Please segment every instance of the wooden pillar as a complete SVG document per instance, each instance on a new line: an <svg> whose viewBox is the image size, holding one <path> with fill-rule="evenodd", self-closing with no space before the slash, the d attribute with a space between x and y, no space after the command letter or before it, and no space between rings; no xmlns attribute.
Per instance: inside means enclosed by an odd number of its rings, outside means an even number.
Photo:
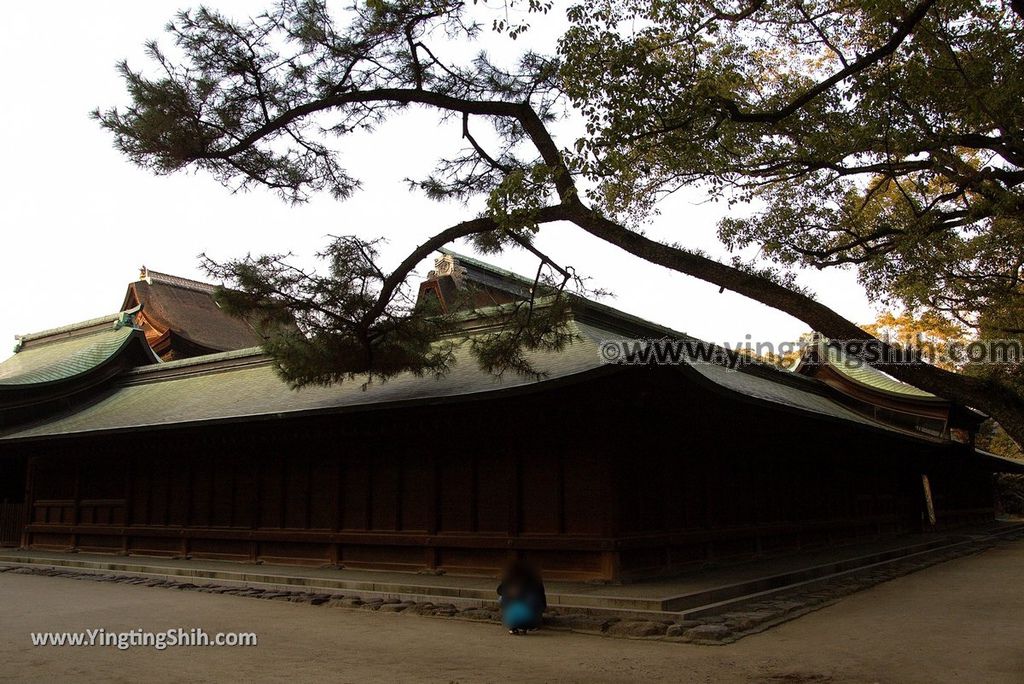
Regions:
<svg viewBox="0 0 1024 684"><path fill-rule="evenodd" d="M441 504L441 467L435 446L431 445L429 455L430 476L427 481L429 508L427 519L427 528L428 542L424 550L424 562L426 567L433 570L437 568L441 561L440 554L435 536L440 528Z"/></svg>
<svg viewBox="0 0 1024 684"><path fill-rule="evenodd" d="M260 518L262 510L263 494L263 480L264 460L261 453L256 459L254 467L254 493L252 501L251 519L250 528L254 530L260 528Z"/></svg>
<svg viewBox="0 0 1024 684"><path fill-rule="evenodd" d="M396 450L392 449L389 455L390 462L393 464L394 492L394 524L393 529L397 532L403 530L404 488L404 476L405 460Z"/></svg>
<svg viewBox="0 0 1024 684"><path fill-rule="evenodd" d="M185 480L187 484L184 524L182 530L179 549L180 555L184 558L188 558L190 551L188 534L192 521L193 493L195 484L194 480L195 476L194 460L195 458L195 440L189 446L185 460L186 476Z"/></svg>
<svg viewBox="0 0 1024 684"><path fill-rule="evenodd" d="M427 523L427 531L429 535L436 535L440 527L441 491L442 484L441 479L441 465L435 449L432 445L431 450L429 455L431 476L427 484L429 488L428 501L431 501L431 505Z"/></svg>
<svg viewBox="0 0 1024 684"><path fill-rule="evenodd" d="M479 502L481 494L479 485L480 475L479 477L480 458L478 453L475 452L470 455L470 530L473 532L479 532Z"/></svg>
<svg viewBox="0 0 1024 684"><path fill-rule="evenodd" d="M333 532L339 532L343 527L343 507L342 503L344 495L344 466L341 457L336 457L332 459L333 467L333 481L334 485L330 516L331 516L331 528Z"/></svg>
<svg viewBox="0 0 1024 684"><path fill-rule="evenodd" d="M186 484L184 516L183 523L183 527L187 528L191 526L194 483L194 470L193 463L195 458L193 445L189 443L183 466L185 470L184 476L184 480Z"/></svg>
<svg viewBox="0 0 1024 684"><path fill-rule="evenodd" d="M603 474L605 498L606 502L602 527L603 536L615 542L622 534L621 513L622 509L619 487L621 480L617 471L621 464L616 458L614 453L618 450L614 446L603 452ZM609 581L618 581L621 577L621 554L618 548L601 552L601 571L602 579Z"/></svg>
<svg viewBox="0 0 1024 684"><path fill-rule="evenodd" d="M715 497L718 492L714 487L717 483L717 476L712 474L712 467L718 467L714 461L704 460L703 463L702 473L704 481L704 485L705 499L704 497L706 529L712 529L716 526L715 507ZM703 543L705 552L704 555L706 560L713 560L716 555L716 551L713 541L708 540Z"/></svg>
<svg viewBox="0 0 1024 684"><path fill-rule="evenodd" d="M124 499L125 503L124 520L125 527L131 526L134 522L133 515L134 493L134 485L133 480L136 467L136 455L130 452L125 455L125 468Z"/></svg>
<svg viewBox="0 0 1024 684"><path fill-rule="evenodd" d="M129 531L131 523L131 499L133 464L134 458L129 448L123 455L124 471L125 471L123 497L124 504L123 521L123 531L121 537L121 554L127 556L131 548Z"/></svg>
<svg viewBox="0 0 1024 684"><path fill-rule="evenodd" d="M211 463L211 467L208 470L210 479L206 504L207 526L213 526L216 506L216 494L218 487L218 482L221 463L223 459L223 451L227 441L223 439L216 439L211 446L210 452L207 456Z"/></svg>
<svg viewBox="0 0 1024 684"><path fill-rule="evenodd" d="M566 500L565 455L563 449L558 449L556 457L557 471L556 475L557 481L557 529L560 534L564 534L567 532L566 511Z"/></svg>
<svg viewBox="0 0 1024 684"><path fill-rule="evenodd" d="M520 533L522 525L523 483L523 459L521 453L517 451L513 451L512 455L513 461L513 469L511 485L512 490L511 505L509 528L508 532L510 537L518 537Z"/></svg>
<svg viewBox="0 0 1024 684"><path fill-rule="evenodd" d="M343 454L335 459L336 479L334 510L333 520L334 530L339 531L344 529L345 523L344 517L347 475L347 460ZM332 543L331 548L331 563L335 565L342 565L344 561L344 550L341 543Z"/></svg>
<svg viewBox="0 0 1024 684"><path fill-rule="evenodd" d="M229 525L236 528L240 516L236 510L238 503L238 491L239 471L242 466L238 455L240 452L237 439L232 439L230 443L232 448L232 452L229 457L231 483L230 494L231 503L230 501Z"/></svg>
<svg viewBox="0 0 1024 684"><path fill-rule="evenodd" d="M289 474L291 470L290 464L290 460L286 459L281 462L279 471L281 474L280 482L276 484L279 496L279 527L283 529L287 527L287 514L288 486Z"/></svg>
<svg viewBox="0 0 1024 684"><path fill-rule="evenodd" d="M367 458L366 461L367 483L367 489L365 507L365 529L368 531L373 529L374 486L374 460Z"/></svg>
<svg viewBox="0 0 1024 684"><path fill-rule="evenodd" d="M152 466L152 455L147 455L143 461L142 465L146 472L145 507L144 505L145 515L144 525L152 525L154 520L153 500L154 476L154 470Z"/></svg>
<svg viewBox="0 0 1024 684"><path fill-rule="evenodd" d="M72 520L72 524L76 527L80 524L81 492L81 464L82 458L79 454L75 456L74 475L73 503ZM71 539L71 549L77 549L79 542L79 534L73 531Z"/></svg>
<svg viewBox="0 0 1024 684"><path fill-rule="evenodd" d="M250 530L257 530L260 526L260 517L262 509L263 493L263 472L265 464L263 456L263 452L258 452L253 468L254 474L253 493L250 520ZM249 561L255 563L259 557L259 542L252 538L249 544Z"/></svg>
<svg viewBox="0 0 1024 684"><path fill-rule="evenodd" d="M601 575L603 580L613 582L621 579L621 553L617 550L601 551Z"/></svg>
<svg viewBox="0 0 1024 684"><path fill-rule="evenodd" d="M24 524L22 528L21 543L21 547L27 549L31 544L31 538L27 527L34 522L34 500L33 481L36 459L36 457L27 457L26 464L25 491L24 496Z"/></svg>
<svg viewBox="0 0 1024 684"><path fill-rule="evenodd" d="M440 563L440 555L438 547L432 542L424 548L424 565L427 569L436 570Z"/></svg>
<svg viewBox="0 0 1024 684"><path fill-rule="evenodd" d="M307 451L303 454L305 467L305 489L304 493L305 501L305 514L303 524L305 530L311 529L312 525L312 491L313 469L313 456Z"/></svg>

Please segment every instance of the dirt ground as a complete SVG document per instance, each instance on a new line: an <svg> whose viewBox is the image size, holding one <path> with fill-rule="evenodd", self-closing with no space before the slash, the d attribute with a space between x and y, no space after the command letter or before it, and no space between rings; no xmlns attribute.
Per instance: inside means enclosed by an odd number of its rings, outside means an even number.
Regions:
<svg viewBox="0 0 1024 684"><path fill-rule="evenodd" d="M554 631L512 638L491 624L322 607L162 589L6 573L0 575L0 681L237 682L260 681L420 681L443 682L516 681L855 682L1024 682L1024 541L1017 541L885 583L814 613L725 647L615 639ZM29 632L98 628L114 631L202 627L207 632L254 631L260 644L252 648L170 648L161 652L144 646L122 651L109 647L33 647Z"/></svg>

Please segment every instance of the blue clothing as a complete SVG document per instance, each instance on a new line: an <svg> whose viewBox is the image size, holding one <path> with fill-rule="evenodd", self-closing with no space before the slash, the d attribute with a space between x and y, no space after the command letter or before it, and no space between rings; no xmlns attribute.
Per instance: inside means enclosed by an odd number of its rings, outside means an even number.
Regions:
<svg viewBox="0 0 1024 684"><path fill-rule="evenodd" d="M539 627L541 615L529 601L516 599L506 602L502 601L502 618L503 622L507 628L525 630Z"/></svg>
<svg viewBox="0 0 1024 684"><path fill-rule="evenodd" d="M497 590L502 610L502 620L509 630L527 630L539 628L543 620L543 614L547 606L543 584L538 574L521 562L507 571Z"/></svg>

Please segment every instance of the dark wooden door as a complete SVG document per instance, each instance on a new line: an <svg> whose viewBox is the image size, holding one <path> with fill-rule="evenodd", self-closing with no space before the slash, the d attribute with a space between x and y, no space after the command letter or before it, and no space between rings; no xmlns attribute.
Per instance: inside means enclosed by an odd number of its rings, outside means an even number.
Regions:
<svg viewBox="0 0 1024 684"><path fill-rule="evenodd" d="M23 503L4 500L0 502L0 547L18 547L21 543L22 530L25 524L24 514L26 509Z"/></svg>

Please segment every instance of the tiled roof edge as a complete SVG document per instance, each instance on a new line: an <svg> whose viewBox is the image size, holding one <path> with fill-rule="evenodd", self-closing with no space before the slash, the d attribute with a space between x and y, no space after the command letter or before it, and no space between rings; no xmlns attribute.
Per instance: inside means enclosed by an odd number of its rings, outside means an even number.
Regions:
<svg viewBox="0 0 1024 684"><path fill-rule="evenodd" d="M140 281L146 281L152 283L158 283L209 293L213 293L216 287L215 285L187 278L159 272L151 270L143 266L140 270Z"/></svg>
<svg viewBox="0 0 1024 684"><path fill-rule="evenodd" d="M219 368L225 365L234 365L226 362L238 361L241 366L244 359L250 362L260 362L269 361L269 357L260 346L199 356L134 368L126 374L126 378L136 378L141 379L153 375L172 374L178 371L201 370L206 366Z"/></svg>
<svg viewBox="0 0 1024 684"><path fill-rule="evenodd" d="M117 312L110 314L83 321L41 331L20 335L16 335L15 339L23 343L61 334L73 332L107 323L114 324L119 318L122 312Z"/></svg>

